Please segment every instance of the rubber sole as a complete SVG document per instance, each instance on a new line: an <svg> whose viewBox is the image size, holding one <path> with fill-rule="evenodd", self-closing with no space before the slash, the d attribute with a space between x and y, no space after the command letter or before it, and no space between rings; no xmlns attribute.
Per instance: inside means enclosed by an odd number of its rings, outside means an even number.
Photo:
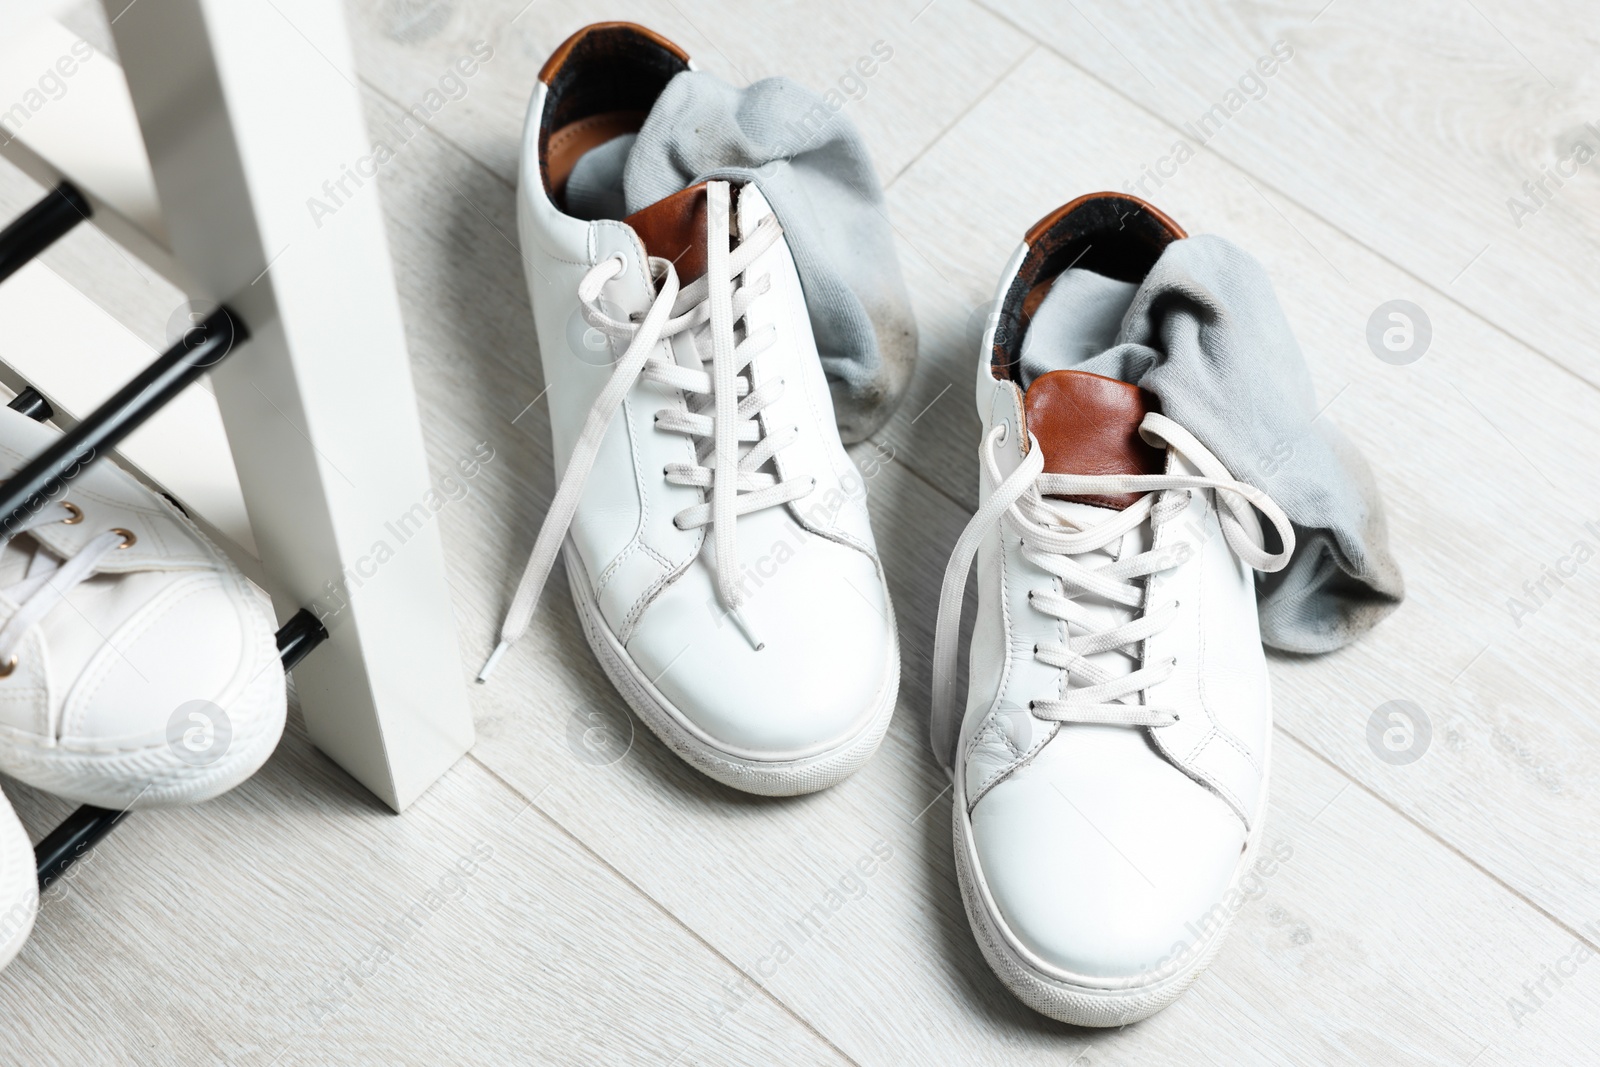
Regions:
<svg viewBox="0 0 1600 1067"><path fill-rule="evenodd" d="M263 674L277 670L276 692L270 679L226 706L235 730L226 753L213 762L199 767L185 762L165 739L150 745L114 751L92 751L42 744L36 737L9 730L0 735L0 771L34 787L79 803L120 810L177 806L202 802L223 794L250 778L270 757L282 735L286 710L281 669L274 663Z"/></svg>
<svg viewBox="0 0 1600 1067"><path fill-rule="evenodd" d="M218 697L215 702L227 715L232 733L226 749L209 762L189 763L166 736L140 745L88 747L66 744L13 728L0 727L0 771L29 785L80 803L121 810L175 806L201 802L219 796L250 778L270 757L283 733L287 712L286 679L275 647L269 602L242 575L234 574L240 593L241 619L257 645L248 676L237 692Z"/></svg>
<svg viewBox="0 0 1600 1067"><path fill-rule="evenodd" d="M1086 1027L1116 1027L1146 1019L1177 999L1210 964L1224 943L1235 913L1229 909L1206 937L1162 969L1145 976L1107 979L1073 974L1048 966L1028 952L1010 931L982 879L966 801L964 775L957 773L952 817L956 864L964 905L977 942L989 966L1015 996L1033 1010L1059 1021ZM1265 825L1264 803L1223 899L1227 899L1254 863ZM1260 796L1266 798L1270 771L1270 742Z"/></svg>
<svg viewBox="0 0 1600 1067"><path fill-rule="evenodd" d="M26 833L5 799L0 796L0 969L4 968L19 952L31 932L37 912L39 898L34 853Z"/></svg>
<svg viewBox="0 0 1600 1067"><path fill-rule="evenodd" d="M569 543L564 550L569 588L589 645L613 685L640 720L678 756L714 780L748 793L767 796L793 796L818 791L844 780L866 763L880 745L896 707L900 663L893 608L884 589L891 636L886 674L864 727L826 751L797 760L765 762L735 756L706 743L686 726L688 721L633 663L600 614L581 564Z"/></svg>

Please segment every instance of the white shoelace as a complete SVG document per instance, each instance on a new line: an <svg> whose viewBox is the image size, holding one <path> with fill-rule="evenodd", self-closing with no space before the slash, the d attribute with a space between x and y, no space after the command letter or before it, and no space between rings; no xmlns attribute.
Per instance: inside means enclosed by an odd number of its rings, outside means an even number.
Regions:
<svg viewBox="0 0 1600 1067"><path fill-rule="evenodd" d="M48 561L43 557L36 557L32 574L0 591L19 607L0 627L0 671L9 674L14 667L18 650L28 631L62 601L75 586L93 576L102 558L129 543L123 531L111 530L96 536L60 565L41 570L38 565ZM49 505L13 526L10 531L11 537L35 528L81 518L81 513L58 504ZM9 538L0 551L11 544Z"/></svg>
<svg viewBox="0 0 1600 1067"><path fill-rule="evenodd" d="M1031 714L1047 721L1159 727L1177 721L1176 711L1140 702L1146 690L1171 676L1175 660L1142 665L1141 642L1164 629L1177 616L1178 604L1149 605L1141 578L1177 567L1190 556L1163 548L1145 551L1094 568L1073 557L1112 545L1148 519L1154 531L1186 510L1191 490L1217 490L1221 529L1232 550L1255 571L1273 572L1287 565L1295 545L1291 521L1265 492L1233 479L1222 463L1183 427L1158 413L1148 413L1139 428L1146 438L1178 449L1202 474L1091 476L1043 473L1044 455L1036 437L1019 467L1002 481L993 451L1005 439L1006 426L995 427L982 445L982 459L998 488L974 515L957 542L944 577L937 622L933 678L933 720L937 732L958 722L955 686L958 631L967 576L981 541L997 522L1010 522L1021 536L1023 556L1058 579L1065 595L1054 587L1029 591L1032 608L1066 623L1070 635L1064 645L1041 643L1034 648L1035 659L1069 673L1061 695L1029 701ZM1136 503L1090 526L1051 502L1046 496L1144 493ZM1085 593L1131 610L1132 618L1111 627L1096 627L1091 609L1073 599ZM1130 673L1117 675L1088 657L1110 651L1122 652L1138 666ZM1271 520L1284 546L1276 555L1266 552L1252 505Z"/></svg>
<svg viewBox="0 0 1600 1067"><path fill-rule="evenodd" d="M695 463L670 463L663 472L668 483L711 490L711 502L683 509L673 519L681 530L713 526L717 590L731 618L755 648L764 647L742 615L736 521L739 516L801 498L815 488L813 478L783 480L760 469L798 436L798 428L764 431L758 415L783 393L781 378L755 388L744 373L753 359L773 343L777 331L771 324L740 339L734 329L754 300L770 289L770 275L733 284L783 232L775 216L769 214L730 251L730 188L727 182L707 182L707 254L705 275L681 290L671 261L650 256L651 276L659 281L658 293L641 322L623 321L607 316L600 306L602 288L627 266L620 254L590 268L577 289L586 320L614 341L628 338L628 345L606 385L592 405L504 621L499 641L476 678L484 683L504 653L525 631L566 535L606 433L626 394L640 378L711 400L687 411L669 408L656 412L656 428L700 439ZM711 371L681 366L657 352L660 341L688 331L703 362L709 360Z"/></svg>

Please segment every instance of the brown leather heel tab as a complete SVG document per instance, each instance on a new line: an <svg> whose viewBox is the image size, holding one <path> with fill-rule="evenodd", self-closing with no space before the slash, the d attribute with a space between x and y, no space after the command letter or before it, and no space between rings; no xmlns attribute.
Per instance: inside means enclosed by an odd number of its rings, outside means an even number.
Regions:
<svg viewBox="0 0 1600 1067"><path fill-rule="evenodd" d="M673 261L681 285L686 285L703 275L706 267L707 227L707 183L700 182L626 217L623 221L634 229L649 255Z"/></svg>
<svg viewBox="0 0 1600 1067"><path fill-rule="evenodd" d="M687 66L690 58L687 52L673 42L641 25L624 21L611 21L591 24L580 29L564 41L549 57L539 73L539 80L547 85L552 84L558 72L575 53L588 54L616 53L624 51L630 43L646 43L671 54Z"/></svg>
<svg viewBox="0 0 1600 1067"><path fill-rule="evenodd" d="M1028 431L1037 438L1045 460L1045 473L1092 475L1148 475L1164 473L1167 461L1165 451L1147 444L1137 431L1147 412L1160 410L1154 396L1135 385L1082 371L1060 370L1047 373L1034 380L1023 399ZM1142 493L1073 496L1066 499L1121 510L1135 504Z"/></svg>

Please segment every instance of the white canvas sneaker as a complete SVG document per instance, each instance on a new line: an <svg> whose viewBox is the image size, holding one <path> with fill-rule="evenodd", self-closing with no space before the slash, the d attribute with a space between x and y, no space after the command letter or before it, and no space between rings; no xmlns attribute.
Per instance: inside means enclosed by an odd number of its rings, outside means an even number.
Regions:
<svg viewBox="0 0 1600 1067"><path fill-rule="evenodd" d="M623 219L581 219L565 213L562 184L580 146L595 147L639 127L657 94L689 62L681 50L636 25L606 24L583 30L558 50L542 73L527 120L519 195L519 228L548 394L558 488L484 677L525 628L558 552L564 556L572 597L594 653L633 711L679 755L716 780L756 794L789 795L821 789L849 775L873 753L886 730L898 692L899 658L889 594L870 530L861 475L842 447L798 276L779 222L756 186L709 180Z"/></svg>
<svg viewBox="0 0 1600 1067"><path fill-rule="evenodd" d="M80 473L61 497L19 522L0 543L0 770L40 789L106 808L166 806L209 799L244 781L267 760L282 733L286 714L285 677L275 648L273 615L267 598L175 507L105 459ZM0 408L0 470L15 471L55 441L56 431L9 409Z"/></svg>
<svg viewBox="0 0 1600 1067"><path fill-rule="evenodd" d="M955 854L966 909L985 958L1010 989L1034 1010L1077 1025L1116 1026L1144 1018L1168 1004L1209 964L1241 899L1234 889L1253 861L1263 826L1271 732L1270 695L1256 612L1254 572L1281 569L1293 550L1293 529L1267 495L1235 479L1191 433L1156 411L1154 398L1133 385L1065 368L1042 373L1024 388L1017 369L1028 320L1046 288L1071 264L1135 282L1181 231L1147 204L1110 194L1076 201L1031 229L1000 284L998 313L984 340L977 395L982 425L979 509L956 546L943 585L935 653L933 740L936 753L953 775ZM964 715L954 688L960 603L974 555L978 565L978 602ZM1283 548L1269 553L1254 506L1273 523Z"/></svg>
<svg viewBox="0 0 1600 1067"><path fill-rule="evenodd" d="M33 927L39 902L39 896L34 853L26 833L4 795L0 793L0 970L7 966L21 949Z"/></svg>

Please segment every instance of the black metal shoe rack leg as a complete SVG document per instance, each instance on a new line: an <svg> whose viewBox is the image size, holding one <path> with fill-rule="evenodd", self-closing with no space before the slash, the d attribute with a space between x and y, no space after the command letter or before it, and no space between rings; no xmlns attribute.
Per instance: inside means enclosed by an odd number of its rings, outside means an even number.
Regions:
<svg viewBox="0 0 1600 1067"><path fill-rule="evenodd" d="M209 368L219 363L249 335L242 321L223 306L166 351L136 377L0 486L0 530L9 530L16 521L43 506L83 470L104 455ZM0 282L9 276L91 214L90 204L68 183L63 183L0 232ZM128 812L83 805L43 839L35 849L40 890L45 889L121 822ZM277 632L276 643L286 673L329 635L312 613L302 609ZM8 406L41 422L54 414L42 395L28 386Z"/></svg>

